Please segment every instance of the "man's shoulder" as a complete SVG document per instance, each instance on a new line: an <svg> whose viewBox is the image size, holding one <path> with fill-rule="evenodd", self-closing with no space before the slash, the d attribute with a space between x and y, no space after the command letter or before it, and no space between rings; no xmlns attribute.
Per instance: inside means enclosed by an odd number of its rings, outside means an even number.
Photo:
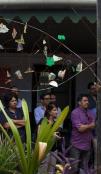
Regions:
<svg viewBox="0 0 101 174"><path fill-rule="evenodd" d="M88 109L87 113L91 116L94 117L92 116L96 117L96 111L97 113L96 108L92 108L94 109Z"/></svg>
<svg viewBox="0 0 101 174"><path fill-rule="evenodd" d="M80 112L80 108L78 107L76 108L72 111L72 114L76 114L76 113Z"/></svg>
<svg viewBox="0 0 101 174"><path fill-rule="evenodd" d="M74 109L71 114L71 119L72 121L76 121L79 120L80 116L80 111L78 107Z"/></svg>
<svg viewBox="0 0 101 174"><path fill-rule="evenodd" d="M42 106L40 105L41 106L37 106L34 110L34 111L41 110L42 110Z"/></svg>

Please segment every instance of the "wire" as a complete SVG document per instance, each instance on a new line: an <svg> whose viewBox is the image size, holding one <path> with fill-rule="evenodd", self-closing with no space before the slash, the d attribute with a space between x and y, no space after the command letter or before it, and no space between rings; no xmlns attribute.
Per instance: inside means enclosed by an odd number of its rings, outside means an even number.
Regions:
<svg viewBox="0 0 101 174"><path fill-rule="evenodd" d="M60 86L66 83L78 75L86 70L93 65L97 63L97 60L95 61L90 64L89 63L89 67L85 67L81 72L79 72L72 76L68 79L58 85L59 86ZM53 87L48 87L48 88L36 90L23 90L19 89L20 92L36 92L43 91L55 88ZM0 88L1 89L3 89L11 91L13 90L11 88L1 87Z"/></svg>
<svg viewBox="0 0 101 174"><path fill-rule="evenodd" d="M101 83L100 79L99 79L94 71L85 60L72 50L67 46L61 42L59 41L55 38L49 34L47 32L40 29L36 27L34 27L30 25L27 26L41 32L42 33L48 36L49 36L49 38L53 39L55 41L65 48L71 53L74 55L88 67L86 68L90 68L88 69L92 72L93 76L97 79L97 81ZM24 23L9 19L6 19L6 20L15 22L22 25L26 25ZM4 19L2 18L0 18L0 19ZM46 88L49 89L51 88ZM41 90L43 90L42 88ZM36 91L35 89L34 91Z"/></svg>
<svg viewBox="0 0 101 174"><path fill-rule="evenodd" d="M82 22L86 27L92 36L96 39L95 33L93 32L84 20L83 18L82 21ZM72 9L75 14L79 17L81 17L79 13L78 14L77 10L72 7L71 9Z"/></svg>

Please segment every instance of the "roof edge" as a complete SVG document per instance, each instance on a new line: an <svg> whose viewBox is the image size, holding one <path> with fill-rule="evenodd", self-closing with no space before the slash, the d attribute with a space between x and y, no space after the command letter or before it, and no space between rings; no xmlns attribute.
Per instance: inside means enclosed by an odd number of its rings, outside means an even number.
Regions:
<svg viewBox="0 0 101 174"><path fill-rule="evenodd" d="M82 1L78 0L54 0L56 1L52 0L47 0L49 1L43 0L8 0L10 1L6 0L0 0L0 8L7 9L7 8L10 9L10 8L13 9L11 8L15 9L13 8L18 9L25 9L32 8L36 9L36 8L40 9L44 9L48 8L49 9L51 8L56 9L60 9L58 8L62 9L64 8L66 9L71 7L86 8L84 7L89 8L96 8L97 1L95 0L80 0Z"/></svg>

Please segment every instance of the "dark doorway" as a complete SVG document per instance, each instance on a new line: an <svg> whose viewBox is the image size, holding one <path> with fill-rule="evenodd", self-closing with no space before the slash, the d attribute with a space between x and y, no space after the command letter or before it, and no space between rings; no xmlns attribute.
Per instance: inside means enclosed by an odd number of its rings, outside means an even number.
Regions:
<svg viewBox="0 0 101 174"><path fill-rule="evenodd" d="M39 98L40 94L47 92L52 92L56 94L57 99L57 103L58 105L61 109L62 110L65 106L69 105L70 109L69 115L68 116L64 122L64 128L66 131L66 137L69 135L70 138L71 123L70 125L70 113L73 108L74 108L75 104L75 78L71 80L66 82L66 83L64 81L68 78L67 77L61 82L60 80L59 84L60 83L64 82L63 84L56 88L47 89L47 87L50 87L47 82L47 72L53 72L57 74L61 67L61 65L53 66L50 69L48 68L44 65L36 65L35 67L34 65L35 73L33 73L32 84L32 89L37 90L34 92L32 94L32 106L33 118L31 122L33 128L35 127L34 110L34 109L39 103ZM70 73L69 76L72 76L73 74L73 72L68 72ZM41 91L37 91L38 90L43 90ZM46 88L45 89L45 90L42 89ZM68 134L67 133L68 131Z"/></svg>
<svg viewBox="0 0 101 174"><path fill-rule="evenodd" d="M39 102L39 98L40 94L47 92L52 92L56 94L57 99L57 103L60 107L62 109L67 105L71 106L70 107L70 109L74 108L75 104L75 77L73 80L67 81L67 75L66 76L63 81L60 81L58 80L60 79L56 79L58 82L58 84L62 84L57 88L53 87L52 89L51 86L48 85L48 78L47 74L50 72L54 72L57 76L57 74L61 67L61 65L56 65L50 68L50 69L48 68L44 65L37 65L33 68L35 69L35 73L33 74L32 81L32 89L35 90L32 95L32 109L34 109L37 105ZM71 72L69 72L69 76L71 76L74 74ZM66 82L63 82L65 81L66 79Z"/></svg>

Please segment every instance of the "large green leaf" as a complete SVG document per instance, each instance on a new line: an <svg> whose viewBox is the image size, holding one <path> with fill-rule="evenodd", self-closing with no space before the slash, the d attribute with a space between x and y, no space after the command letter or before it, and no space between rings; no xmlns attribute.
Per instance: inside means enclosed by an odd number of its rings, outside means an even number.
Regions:
<svg viewBox="0 0 101 174"><path fill-rule="evenodd" d="M27 148L26 157L25 154L24 150L19 133L16 127L13 122L5 112L5 111L1 102L0 101L0 106L1 110L4 114L9 124L16 142L16 146L17 150L16 151L18 152L20 159L19 157L19 161L21 166L21 173L24 174L36 174L39 166L40 165L39 156L39 142L46 142L47 144L47 149L45 155L50 151L54 143L55 142L53 137L54 133L59 127L62 123L66 117L68 113L69 109L69 107L67 107L63 110L61 114L58 118L56 122L53 127L51 124L49 124L46 118L44 118L40 127L39 133L38 133L36 141L34 150L31 151L31 133L29 117L28 108L25 100L23 98L22 105L25 120L26 136L26 146ZM1 125L2 130L7 137L5 130L4 130ZM8 135L8 140L11 141Z"/></svg>
<svg viewBox="0 0 101 174"><path fill-rule="evenodd" d="M3 106L1 100L0 102L0 106L1 110L6 118L9 124L13 134L16 144L17 149L20 157L20 161L21 169L23 174L28 174L28 167L25 155L23 145L21 139L21 138L17 129L14 123L13 122L6 113Z"/></svg>
<svg viewBox="0 0 101 174"><path fill-rule="evenodd" d="M12 140L5 129L4 129L2 125L0 123L0 128L8 141L9 141L10 144L12 144Z"/></svg>
<svg viewBox="0 0 101 174"><path fill-rule="evenodd" d="M27 152L26 156L28 164L28 168L30 168L31 162L31 129L30 124L29 113L27 104L25 100L23 98L22 103L22 107L24 115L25 121L26 136L26 142Z"/></svg>
<svg viewBox="0 0 101 174"><path fill-rule="evenodd" d="M69 106L68 106L64 108L60 115L60 117L59 115L56 121L51 130L51 133L55 132L61 125L64 121L68 114L69 110Z"/></svg>
<svg viewBox="0 0 101 174"><path fill-rule="evenodd" d="M68 106L64 108L60 115L57 119L55 123L51 129L49 136L47 138L47 142L46 140L47 144L47 152L51 150L52 147L51 142L52 137L53 139L54 132L58 131L57 130L61 125L67 116L69 111L69 106Z"/></svg>
<svg viewBox="0 0 101 174"><path fill-rule="evenodd" d="M52 124L49 124L47 118L44 118L40 126L38 133L37 140L40 141L45 141L47 138L51 130Z"/></svg>
<svg viewBox="0 0 101 174"><path fill-rule="evenodd" d="M32 156L32 164L34 165L30 166L30 172L34 171L33 170L37 171L39 164L39 157L38 159L39 155L39 142L45 142L45 140L47 136L46 135L47 131L45 130L48 130L48 123L46 118L44 118L41 124L38 132L36 141L34 151L33 149Z"/></svg>
<svg viewBox="0 0 101 174"><path fill-rule="evenodd" d="M61 113L54 125L53 127L51 124L49 124L46 118L44 118L40 126L40 129L38 133L36 142L35 147L32 158L33 158L32 161L33 165L31 169L32 171L33 169L34 168L37 172L38 164L39 166L38 156L39 154L38 147L39 149L38 142L46 142L47 144L47 149L45 155L50 151L53 146L55 142L54 138L53 137L54 133L59 127L63 122L65 119L69 111L69 107L67 107L69 106L65 107L63 111Z"/></svg>
<svg viewBox="0 0 101 174"><path fill-rule="evenodd" d="M6 168L6 170L14 170L17 166L18 165L16 155L12 148L12 146L5 137L2 137L0 141L0 168Z"/></svg>
<svg viewBox="0 0 101 174"><path fill-rule="evenodd" d="M32 172L33 170L37 171L38 167L40 164L39 157L38 159L39 155L39 142L46 142L47 138L50 133L52 125L48 123L47 117L46 119L45 117L40 125L39 131L38 132L37 139L35 144L35 148L32 155L32 164L33 164L30 169Z"/></svg>

